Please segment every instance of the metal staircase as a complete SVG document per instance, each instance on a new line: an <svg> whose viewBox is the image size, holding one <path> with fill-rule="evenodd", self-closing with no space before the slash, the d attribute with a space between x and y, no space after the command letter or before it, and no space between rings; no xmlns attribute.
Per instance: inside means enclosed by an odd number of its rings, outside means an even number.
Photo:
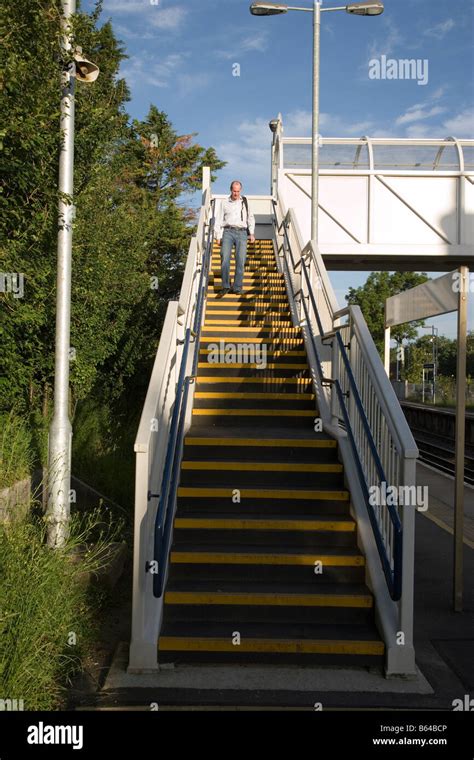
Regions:
<svg viewBox="0 0 474 760"><path fill-rule="evenodd" d="M202 204L196 233L191 242L179 301L169 303L135 445L136 469L133 605L129 673L147 673L168 662L261 663L384 666L386 675L412 676L415 672L413 640L414 509L373 503L369 496L371 486L413 487L417 449L359 307L338 308L320 252L312 242L304 244L293 209L286 209L274 181L275 195L249 197L256 219L256 243L249 246L243 294L220 297L220 250L213 243L214 199L211 194L209 170L204 170Z"/></svg>
<svg viewBox="0 0 474 760"><path fill-rule="evenodd" d="M244 280L245 295L216 296L221 283L219 247L214 248L200 348L191 426L184 441L170 561L158 655L160 662L310 663L371 665L383 663L384 645L374 625L374 598L365 584L365 560L356 543L357 524L350 513L350 500L334 438L313 428L318 416L301 328L293 327L283 276L278 272L272 240L259 240L249 248ZM237 359L256 359L252 348L258 344L260 358L264 347L265 364Z"/></svg>

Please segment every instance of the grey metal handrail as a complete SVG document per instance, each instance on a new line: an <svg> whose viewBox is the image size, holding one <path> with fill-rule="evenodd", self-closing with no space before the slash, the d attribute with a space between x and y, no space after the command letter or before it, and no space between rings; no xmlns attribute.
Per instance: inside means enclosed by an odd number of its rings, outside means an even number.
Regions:
<svg viewBox="0 0 474 760"><path fill-rule="evenodd" d="M211 203L212 215L209 227L207 245L204 253L196 301L196 307L193 328L187 328L185 335L179 375L176 390L175 402L171 422L158 506L155 519L154 536L154 553L153 564L148 561L145 566L148 573L153 567L153 595L158 598L162 597L170 546L170 540L173 515L173 508L177 491L180 461L189 388L195 379L198 361L203 307L208 281L209 269L214 232L215 214L215 204L214 199ZM192 341L196 342L191 374L185 375L190 345Z"/></svg>
<svg viewBox="0 0 474 760"><path fill-rule="evenodd" d="M391 503L387 505L393 530L393 569L380 529L376 515L370 500L369 488L355 440L343 390L338 379L325 377L319 350L312 330L310 317L302 290L294 291L286 257L283 257L293 298L300 294L309 334L316 360L320 384L334 386L342 413L343 421L346 428L353 453L360 483L390 596L395 602L401 598L402 584L403 531L397 511ZM295 262L284 219L279 228L275 213L274 222L277 232L283 227L283 233L294 271L299 263L307 285L309 298L317 322L321 340L336 338L338 348L342 358L357 411L361 419L370 450L374 459L377 472L381 483L387 482L382 463L380 459L346 350L339 330L325 333L314 296L307 268L307 264L303 255L297 263Z"/></svg>

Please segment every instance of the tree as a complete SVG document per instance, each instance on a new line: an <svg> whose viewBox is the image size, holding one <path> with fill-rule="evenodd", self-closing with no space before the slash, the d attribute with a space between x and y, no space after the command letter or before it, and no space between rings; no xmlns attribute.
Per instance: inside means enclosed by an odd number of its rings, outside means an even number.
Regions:
<svg viewBox="0 0 474 760"><path fill-rule="evenodd" d="M75 190L76 219L74 224L71 329L71 394L73 405L97 387L115 395L123 391L126 379L148 366L156 348L167 301L178 293L185 259L195 223L194 214L179 202L182 196L199 188L202 165L209 165L213 173L224 165L212 148L205 148L194 142L195 134L177 135L166 114L152 106L146 120L131 124L124 105L130 98L125 82L118 77L120 63L126 55L109 22L99 27L100 1L92 14L77 12L73 22L75 44L81 45L86 56L100 66L100 76L92 86L76 85ZM2 272L24 273L24 298L14 298L11 293L0 293L0 338L5 359L0 375L0 408L9 408L17 401L24 409L43 408L46 414L53 377L55 322L60 79L60 0L3 0L0 68L5 72L0 98L4 142L0 149L0 236Z"/></svg>
<svg viewBox="0 0 474 760"><path fill-rule="evenodd" d="M428 278L425 273L405 272L372 272L364 285L357 288L350 288L346 299L349 304L359 305L361 309L379 353L383 355L384 337L385 303L387 298L402 292L425 282ZM422 320L404 324L392 328L391 337L399 343L416 338L417 328L424 324Z"/></svg>

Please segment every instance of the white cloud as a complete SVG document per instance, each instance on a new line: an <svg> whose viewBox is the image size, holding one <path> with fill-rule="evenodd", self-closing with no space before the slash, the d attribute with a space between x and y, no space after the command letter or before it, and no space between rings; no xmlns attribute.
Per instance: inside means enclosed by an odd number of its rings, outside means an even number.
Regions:
<svg viewBox="0 0 474 760"><path fill-rule="evenodd" d="M121 76L125 78L130 86L140 83L144 83L148 85L161 88L170 86L172 78L176 82L176 72L182 64L185 59L185 54L181 53L170 54L162 59L157 61L155 56L148 53L140 57L137 55L127 61L123 66L121 70Z"/></svg>
<svg viewBox="0 0 474 760"><path fill-rule="evenodd" d="M252 35L243 35L238 43L234 43L229 49L216 51L216 55L221 58L238 61L240 56L248 52L265 52L268 47L268 33L264 32L259 32Z"/></svg>
<svg viewBox="0 0 474 760"><path fill-rule="evenodd" d="M150 5L150 0L105 0L104 7L104 11L118 14L135 13L139 13L149 9Z"/></svg>
<svg viewBox="0 0 474 760"><path fill-rule="evenodd" d="M284 136L293 136L297 137L308 136L311 134L312 124L312 115L310 111L298 110L296 111L290 112L283 117Z"/></svg>
<svg viewBox="0 0 474 760"><path fill-rule="evenodd" d="M449 18L444 21L436 25L425 30L424 34L433 37L437 39L442 39L450 31L456 26L455 21L451 18Z"/></svg>
<svg viewBox="0 0 474 760"><path fill-rule="evenodd" d="M440 132L439 127L430 125L416 123L411 125L406 128L405 133L403 137L415 139L434 138L443 136Z"/></svg>
<svg viewBox="0 0 474 760"><path fill-rule="evenodd" d="M270 182L269 164L270 158L271 135L268 125L268 120L260 117L252 121L247 120L240 123L234 133L234 139L223 142L215 146L218 155L222 157L227 161L227 165L221 174L220 179L223 185L235 177L240 177L245 185L245 192L251 193L255 192L255 187L266 188Z"/></svg>
<svg viewBox="0 0 474 760"><path fill-rule="evenodd" d="M187 10L179 6L167 9L159 10L155 10L153 14L150 14L147 20L154 27L167 30L176 29L181 25L187 13Z"/></svg>
<svg viewBox="0 0 474 760"><path fill-rule="evenodd" d="M189 95L209 85L211 81L210 75L203 73L183 73L176 76L176 81L178 87L179 95L184 96Z"/></svg>
<svg viewBox="0 0 474 760"><path fill-rule="evenodd" d="M431 118L445 112L447 109L440 106L435 106L429 109L425 109L422 107L412 106L403 114L396 119L396 125L402 125L420 121Z"/></svg>
<svg viewBox="0 0 474 760"><path fill-rule="evenodd" d="M397 47L403 42L403 38L392 20L388 21L384 18L381 25L383 25L387 31L387 32L384 38L381 34L378 34L369 47L368 55L369 59L378 58L382 55L390 56Z"/></svg>
<svg viewBox="0 0 474 760"><path fill-rule="evenodd" d="M170 30L176 29L181 26L188 12L187 9L181 6L173 6L169 8L161 8L161 2L152 4L149 0L106 0L104 8L105 12L115 15L121 15L132 14L145 20L147 27L151 26L157 29ZM150 38L150 33L146 30L142 35L133 30L127 28L126 32L130 37L143 36L146 38ZM121 33L124 34L123 26Z"/></svg>
<svg viewBox="0 0 474 760"><path fill-rule="evenodd" d="M320 133L324 136L353 136L358 137L362 134L366 134L372 128L373 124L370 120L355 122L347 120L340 116L329 114L324 112L320 114ZM307 137L311 135L312 127L312 115L311 111L297 110L283 115L284 136L303 137Z"/></svg>
<svg viewBox="0 0 474 760"><path fill-rule="evenodd" d="M446 134L452 135L459 138L474 138L474 108L471 107L464 110L446 120L443 124Z"/></svg>

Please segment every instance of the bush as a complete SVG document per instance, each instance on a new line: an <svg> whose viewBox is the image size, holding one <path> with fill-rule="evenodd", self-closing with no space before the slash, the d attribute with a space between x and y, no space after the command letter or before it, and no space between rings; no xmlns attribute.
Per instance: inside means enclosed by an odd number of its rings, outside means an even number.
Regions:
<svg viewBox="0 0 474 760"><path fill-rule="evenodd" d="M51 550L46 544L46 525L44 519L31 513L27 520L0 524L0 699L23 699L25 710L47 710L58 709L64 701L68 682L73 674L81 670L81 661L93 641L97 631L98 592L88 584L88 574L97 572L103 565L111 543L122 526L114 526L96 510L82 517L76 516L71 520L70 534L64 549Z"/></svg>

